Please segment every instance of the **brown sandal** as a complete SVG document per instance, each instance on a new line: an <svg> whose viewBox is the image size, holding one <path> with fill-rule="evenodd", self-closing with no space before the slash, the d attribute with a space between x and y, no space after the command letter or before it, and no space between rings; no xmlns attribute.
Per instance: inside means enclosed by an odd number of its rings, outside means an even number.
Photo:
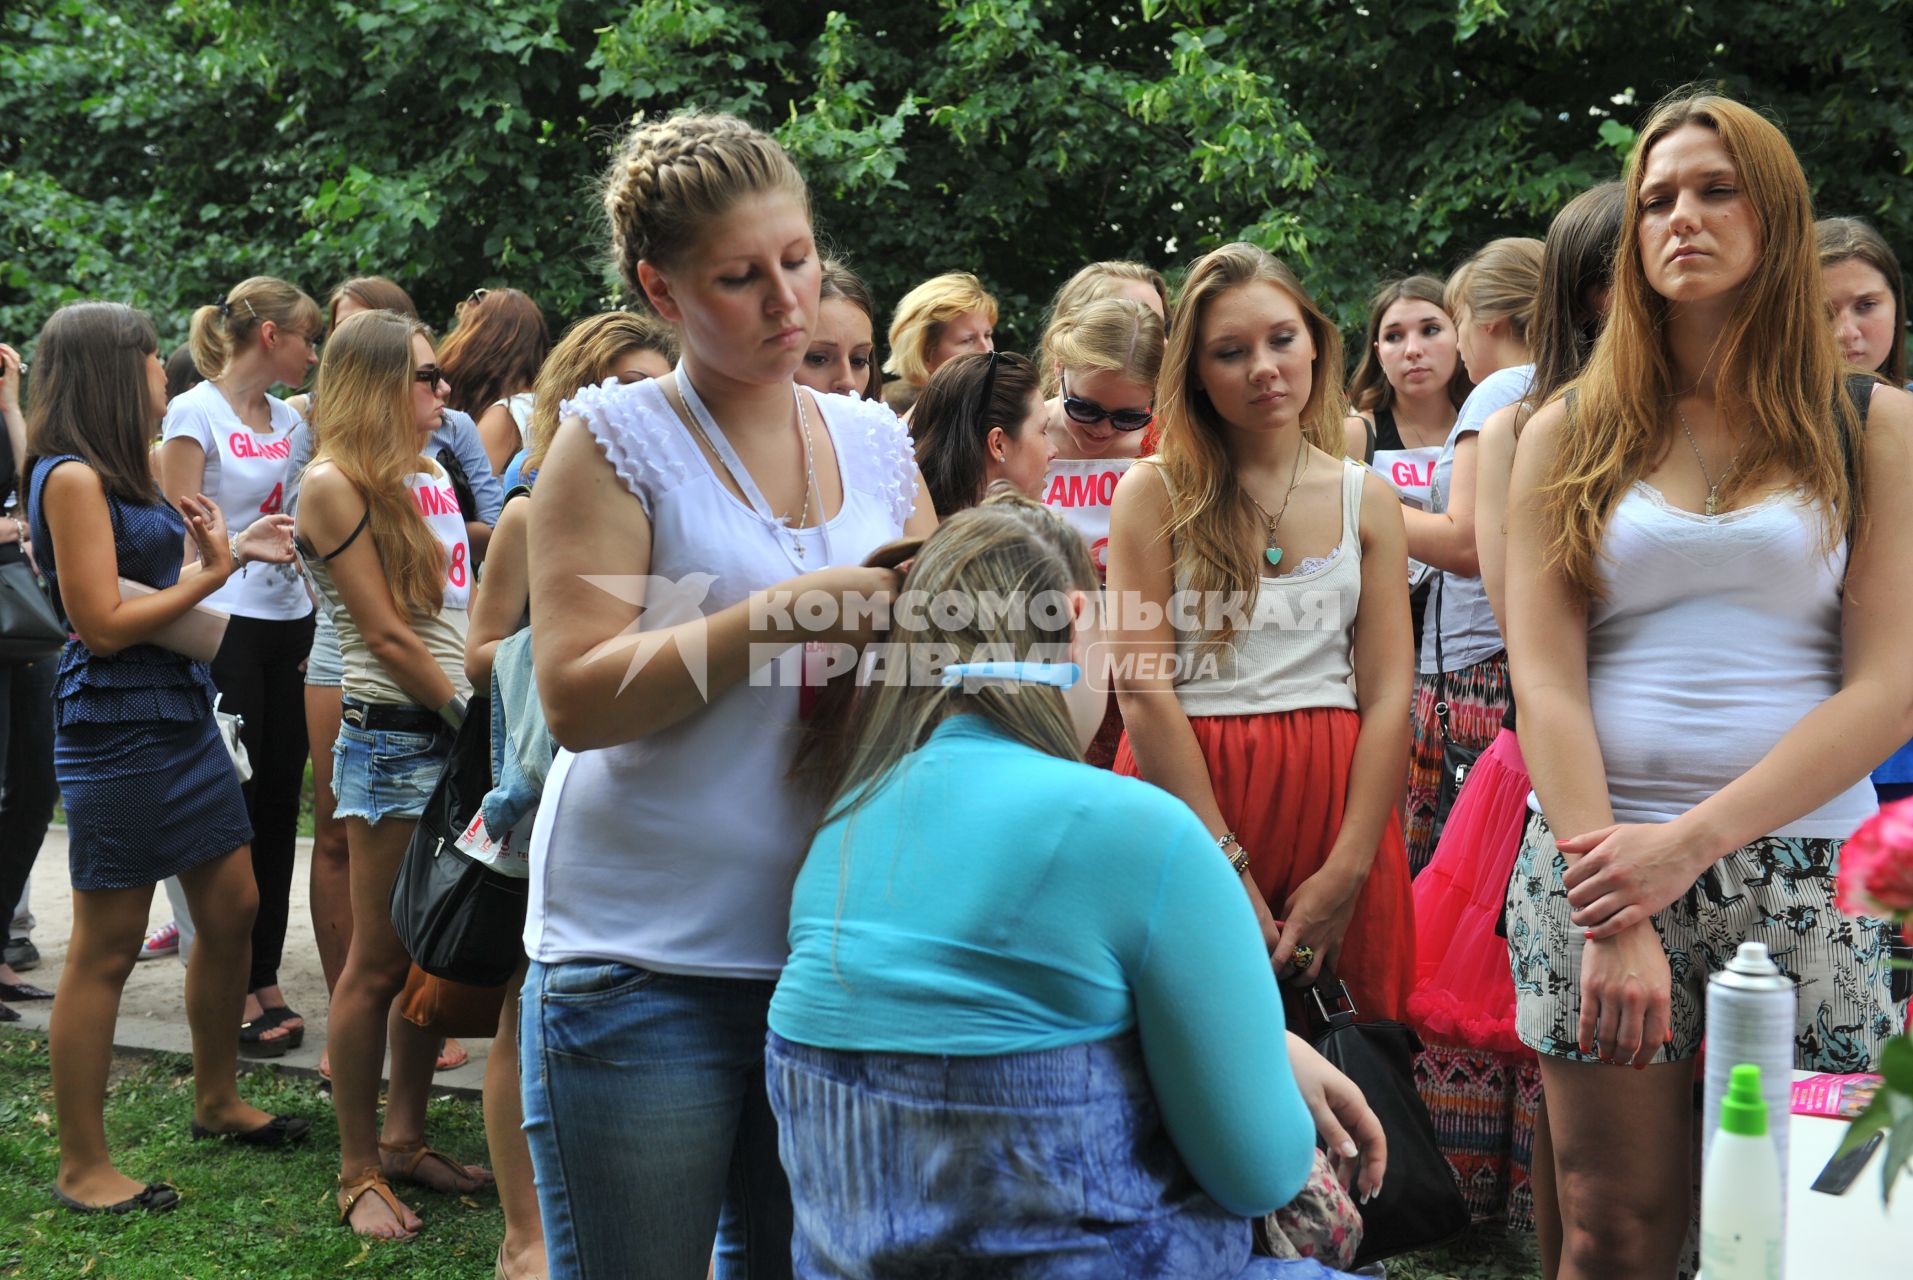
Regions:
<svg viewBox="0 0 1913 1280"><path fill-rule="evenodd" d="M338 1189L343 1198L339 1208L339 1223L366 1239L385 1239L395 1243L414 1240L418 1231L404 1232L405 1211L379 1166L371 1166L349 1181L343 1174L338 1177ZM354 1230L348 1218L352 1210L369 1192L383 1201L403 1234L389 1237L374 1236Z"/></svg>
<svg viewBox="0 0 1913 1280"><path fill-rule="evenodd" d="M381 1140L378 1144L380 1151L404 1158L402 1166L395 1179L441 1194L465 1195L495 1186L495 1178L487 1171L481 1176L475 1175L463 1164L445 1153L432 1148L423 1141L415 1144L395 1144ZM440 1188L419 1177L416 1171L427 1158L435 1158L454 1171L454 1180L473 1180L477 1185L461 1191L456 1187Z"/></svg>

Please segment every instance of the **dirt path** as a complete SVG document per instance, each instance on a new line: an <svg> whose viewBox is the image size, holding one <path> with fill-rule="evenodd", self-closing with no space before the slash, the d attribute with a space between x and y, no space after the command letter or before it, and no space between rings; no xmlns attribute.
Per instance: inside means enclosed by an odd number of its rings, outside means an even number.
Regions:
<svg viewBox="0 0 1913 1280"><path fill-rule="evenodd" d="M294 1072L316 1072L325 1038L326 994L312 928L307 895L310 840L300 839L291 897L290 921L279 978L288 1002L304 1016L308 1029L302 1047L274 1061ZM184 968L175 957L137 964L124 992L114 1042L126 1049L189 1052L190 1042L183 1009ZM67 865L67 832L62 826L50 829L31 878L31 906L37 921L32 936L42 955L42 965L24 977L47 989L56 989L71 926L71 894ZM437 1085L461 1093L476 1093L482 1083L489 1039L464 1039L472 1060L459 1070L439 1073ZM18 1026L45 1027L49 1013L46 1002L13 1004L23 1017ZM166 893L156 885L149 924L157 927L172 916Z"/></svg>

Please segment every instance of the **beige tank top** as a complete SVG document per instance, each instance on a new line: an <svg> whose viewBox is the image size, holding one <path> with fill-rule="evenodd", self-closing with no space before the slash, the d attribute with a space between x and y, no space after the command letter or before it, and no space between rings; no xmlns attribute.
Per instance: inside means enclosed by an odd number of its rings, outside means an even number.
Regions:
<svg viewBox="0 0 1913 1280"><path fill-rule="evenodd" d="M1361 593L1361 546L1359 524L1365 469L1359 462L1343 462L1343 538L1329 556L1304 560L1292 573L1260 577L1255 600L1225 646L1204 650L1201 608L1170 610L1177 641L1177 695L1187 715L1246 715L1314 708L1358 709L1352 663L1352 635ZM1194 605L1187 580L1179 569L1175 581L1177 594Z"/></svg>
<svg viewBox="0 0 1913 1280"><path fill-rule="evenodd" d="M472 581L472 568L464 521L448 476L435 462L431 472L420 472L408 477L407 486L425 521L446 551L444 592L440 611L431 617L411 620L412 628L461 698L470 696L471 688L464 671L464 655ZM366 531L363 523L345 543L322 556L306 554L304 567L327 606L336 628L343 660L342 695L360 703L410 705L414 703L369 649L359 628L339 594L328 563Z"/></svg>

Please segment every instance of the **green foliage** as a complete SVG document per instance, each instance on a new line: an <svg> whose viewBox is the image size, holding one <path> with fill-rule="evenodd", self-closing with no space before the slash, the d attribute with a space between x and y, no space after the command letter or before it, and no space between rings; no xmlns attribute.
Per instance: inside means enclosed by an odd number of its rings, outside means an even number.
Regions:
<svg viewBox="0 0 1913 1280"><path fill-rule="evenodd" d="M1212 244L1246 235L1293 259L1322 301L1350 324L1376 279L1408 270L1443 270L1491 235L1539 233L1566 198L1615 172L1648 105L1673 85L1705 79L1764 107L1789 129L1826 212L1866 214L1902 249L1913 248L1913 204L1900 194L1913 162L1913 42L1903 0L1800 6L1772 0L1574 0L1523 6L1496 0L1294 0L1256 6L1192 0L964 0L841 11L752 0L517 0L478 8L445 0L316 0L299 6L228 0L14 0L0 16L0 334L21 343L59 303L82 296L118 297L150 309L170 342L183 336L188 311L250 272L275 272L320 295L342 276L373 271L399 278L437 322L474 286L509 282L530 290L559 321L606 306L623 291L606 273L594 183L616 134L634 114L698 107L736 111L776 130L811 180L818 226L890 302L929 272L973 268L1001 298L1008 343L1028 347L1053 287L1086 260L1131 256L1171 269Z"/></svg>

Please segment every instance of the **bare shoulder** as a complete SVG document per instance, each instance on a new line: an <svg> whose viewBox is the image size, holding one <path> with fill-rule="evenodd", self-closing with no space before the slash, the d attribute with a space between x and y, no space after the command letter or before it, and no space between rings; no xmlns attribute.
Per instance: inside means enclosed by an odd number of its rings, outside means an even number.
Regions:
<svg viewBox="0 0 1913 1280"><path fill-rule="evenodd" d="M1484 422L1479 433L1484 443L1505 447L1512 442L1522 421L1526 402L1516 402L1493 411Z"/></svg>
<svg viewBox="0 0 1913 1280"><path fill-rule="evenodd" d="M1869 458L1881 447L1882 441L1886 440L1901 451L1905 451L1907 431L1913 430L1913 395L1900 388L1881 383L1873 385L1867 414L1869 449ZM1888 427L1887 431L1872 430L1877 427Z"/></svg>
<svg viewBox="0 0 1913 1280"><path fill-rule="evenodd" d="M1527 419L1520 433L1520 450L1523 456L1551 456L1558 449L1567 426L1567 408L1563 399L1557 397Z"/></svg>
<svg viewBox="0 0 1913 1280"><path fill-rule="evenodd" d="M1161 472L1161 465L1154 457L1138 459L1119 479L1115 493L1115 502L1148 509L1167 509L1169 493Z"/></svg>

